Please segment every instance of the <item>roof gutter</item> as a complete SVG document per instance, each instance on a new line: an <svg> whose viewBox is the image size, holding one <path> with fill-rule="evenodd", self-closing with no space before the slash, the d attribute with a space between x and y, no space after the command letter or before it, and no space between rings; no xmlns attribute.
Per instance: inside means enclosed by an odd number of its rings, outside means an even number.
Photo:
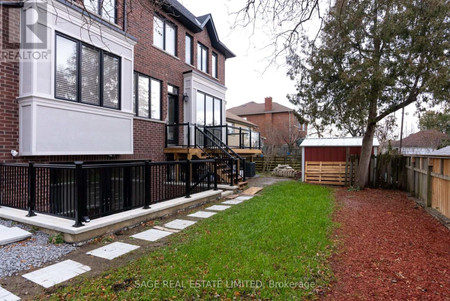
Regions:
<svg viewBox="0 0 450 301"><path fill-rule="evenodd" d="M23 2L14 2L0 1L0 6L1 6L9 8L21 8L25 5L24 4Z"/></svg>

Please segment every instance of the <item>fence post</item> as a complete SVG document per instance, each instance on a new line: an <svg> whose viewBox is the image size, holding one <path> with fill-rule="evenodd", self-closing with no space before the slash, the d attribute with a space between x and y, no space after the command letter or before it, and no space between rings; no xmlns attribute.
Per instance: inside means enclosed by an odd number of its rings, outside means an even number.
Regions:
<svg viewBox="0 0 450 301"><path fill-rule="evenodd" d="M230 186L234 186L233 183L233 159L231 159L229 160L230 172Z"/></svg>
<svg viewBox="0 0 450 301"><path fill-rule="evenodd" d="M243 180L245 183L246 179L246 160L247 159L243 158L243 163L242 161L243 167Z"/></svg>
<svg viewBox="0 0 450 301"><path fill-rule="evenodd" d="M190 123L188 123L187 128L187 147L190 148L190 137L191 139L190 135L191 137L190 132Z"/></svg>
<svg viewBox="0 0 450 301"><path fill-rule="evenodd" d="M76 200L75 217L75 223L72 227L79 227L84 226L83 223L84 219L83 218L83 214L85 206L84 191L83 178L82 161L75 161L75 176L76 182L77 196Z"/></svg>
<svg viewBox="0 0 450 301"><path fill-rule="evenodd" d="M144 205L143 209L148 209L150 208L151 196L151 185L152 181L151 176L151 166L149 161L145 161L144 170L144 188L145 186L144 193Z"/></svg>
<svg viewBox="0 0 450 301"><path fill-rule="evenodd" d="M235 160L236 164L236 184L240 183L239 182L240 168L240 161L237 157Z"/></svg>
<svg viewBox="0 0 450 301"><path fill-rule="evenodd" d="M225 125L226 129L226 145L229 145L228 140L228 132L229 134L228 129L228 124Z"/></svg>
<svg viewBox="0 0 450 301"><path fill-rule="evenodd" d="M186 160L186 196L184 197L189 198L190 198L191 191L192 173L192 165L190 161L191 160Z"/></svg>
<svg viewBox="0 0 450 301"><path fill-rule="evenodd" d="M217 166L217 158L214 158L214 190L218 190L218 181L217 177L218 177L217 171L218 173Z"/></svg>
<svg viewBox="0 0 450 301"><path fill-rule="evenodd" d="M249 148L252 149L252 135L251 134L252 132L253 131L249 130Z"/></svg>
<svg viewBox="0 0 450 301"><path fill-rule="evenodd" d="M242 136L242 129L243 128L239 127L239 148L242 149L242 139L243 141Z"/></svg>
<svg viewBox="0 0 450 301"><path fill-rule="evenodd" d="M36 170L34 166L34 162L30 162L29 164L28 171L28 187L29 195L28 204L29 210L27 216L28 217L36 216L35 211L34 213L35 208L36 198Z"/></svg>
<svg viewBox="0 0 450 301"><path fill-rule="evenodd" d="M433 169L433 165L430 165L430 159L428 156L428 160L427 177L427 197L425 203L426 207L431 207L432 203L432 178L431 174Z"/></svg>

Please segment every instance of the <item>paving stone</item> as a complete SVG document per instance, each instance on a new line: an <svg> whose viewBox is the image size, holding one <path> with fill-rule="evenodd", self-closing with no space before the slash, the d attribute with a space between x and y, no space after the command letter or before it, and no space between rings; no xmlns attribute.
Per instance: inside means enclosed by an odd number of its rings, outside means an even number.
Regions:
<svg viewBox="0 0 450 301"><path fill-rule="evenodd" d="M214 205L212 206L204 209L207 209L205 210L218 211L223 211L231 207L232 206L220 205Z"/></svg>
<svg viewBox="0 0 450 301"><path fill-rule="evenodd" d="M125 243L119 242L115 242L110 244L91 251L86 253L86 254L110 260L114 259L134 250L139 248L139 246L137 246Z"/></svg>
<svg viewBox="0 0 450 301"><path fill-rule="evenodd" d="M68 280L91 270L90 267L74 261L70 260L66 260L59 263L37 270L27 274L23 275L23 277L44 287L48 288L60 283L64 282Z"/></svg>
<svg viewBox="0 0 450 301"><path fill-rule="evenodd" d="M4 245L20 241L28 238L32 236L33 235L29 232L17 227L8 227L1 225L0 226L0 245Z"/></svg>
<svg viewBox="0 0 450 301"><path fill-rule="evenodd" d="M0 288L0 300L3 301L13 301L22 300L19 297L6 290L1 287Z"/></svg>
<svg viewBox="0 0 450 301"><path fill-rule="evenodd" d="M240 200L234 199L236 200L230 200L222 202L222 204L229 205L234 205L239 204L243 202L244 202L244 200Z"/></svg>
<svg viewBox="0 0 450 301"><path fill-rule="evenodd" d="M249 195L253 196L254 195L263 189L262 187L251 187L242 192L242 195Z"/></svg>
<svg viewBox="0 0 450 301"><path fill-rule="evenodd" d="M181 230L186 228L196 223L196 221L192 221L179 219L177 219L165 224L164 226L170 228Z"/></svg>
<svg viewBox="0 0 450 301"><path fill-rule="evenodd" d="M201 218L208 218L216 214L216 212L209 212L203 211L199 211L192 214L187 215L190 217Z"/></svg>
<svg viewBox="0 0 450 301"><path fill-rule="evenodd" d="M174 233L170 232L155 229L152 229L130 236L137 239L139 239L153 242L170 235Z"/></svg>
<svg viewBox="0 0 450 301"><path fill-rule="evenodd" d="M245 201L250 199L254 197L252 196L240 196L235 199L236 200L240 200Z"/></svg>

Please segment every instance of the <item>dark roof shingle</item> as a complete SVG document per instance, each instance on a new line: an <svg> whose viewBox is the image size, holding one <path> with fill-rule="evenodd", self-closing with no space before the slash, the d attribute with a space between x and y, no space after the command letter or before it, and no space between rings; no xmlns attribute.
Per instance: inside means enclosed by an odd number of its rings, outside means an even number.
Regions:
<svg viewBox="0 0 450 301"><path fill-rule="evenodd" d="M410 135L402 140L402 147L426 147L437 148L440 144L442 139L448 139L447 135L436 130L424 130ZM392 144L393 147L399 147L401 141L393 141Z"/></svg>

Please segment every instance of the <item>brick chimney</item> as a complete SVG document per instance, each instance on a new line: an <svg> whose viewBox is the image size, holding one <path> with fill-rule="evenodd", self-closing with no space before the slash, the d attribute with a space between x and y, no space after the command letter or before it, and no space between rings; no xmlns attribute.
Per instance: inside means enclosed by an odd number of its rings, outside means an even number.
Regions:
<svg viewBox="0 0 450 301"><path fill-rule="evenodd" d="M266 97L265 100L265 111L272 111L272 97Z"/></svg>

